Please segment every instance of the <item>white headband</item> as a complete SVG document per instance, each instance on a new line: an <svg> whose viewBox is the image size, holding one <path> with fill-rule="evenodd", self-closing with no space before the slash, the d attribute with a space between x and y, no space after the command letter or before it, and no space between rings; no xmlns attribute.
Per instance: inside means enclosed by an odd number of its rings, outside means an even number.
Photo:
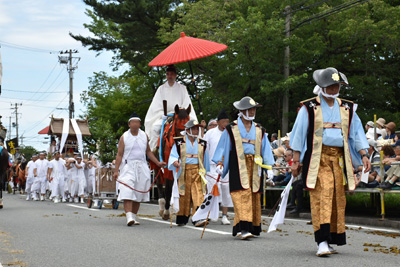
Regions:
<svg viewBox="0 0 400 267"><path fill-rule="evenodd" d="M129 124L130 121L135 119L140 121L142 120L138 117L133 117L129 119L128 122Z"/></svg>

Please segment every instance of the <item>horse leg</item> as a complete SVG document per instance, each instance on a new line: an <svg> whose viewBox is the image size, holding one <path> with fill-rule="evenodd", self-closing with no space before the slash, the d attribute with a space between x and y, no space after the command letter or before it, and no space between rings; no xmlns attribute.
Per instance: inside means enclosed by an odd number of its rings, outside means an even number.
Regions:
<svg viewBox="0 0 400 267"><path fill-rule="evenodd" d="M161 170L155 170L155 172L156 178L158 174L159 176L156 182L158 194L159 211L159 214L162 218L163 216L165 204L164 184L162 182L163 179L161 178L162 172L161 174Z"/></svg>
<svg viewBox="0 0 400 267"><path fill-rule="evenodd" d="M165 179L165 196L167 201L165 203L165 210L163 216L162 216L164 220L168 220L170 217L170 210L169 212L170 206L170 202L172 194L173 181L168 179Z"/></svg>

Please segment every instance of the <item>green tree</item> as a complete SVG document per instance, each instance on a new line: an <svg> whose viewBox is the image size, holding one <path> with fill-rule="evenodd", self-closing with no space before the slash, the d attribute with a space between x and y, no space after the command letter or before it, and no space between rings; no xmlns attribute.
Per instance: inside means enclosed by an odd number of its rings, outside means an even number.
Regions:
<svg viewBox="0 0 400 267"><path fill-rule="evenodd" d="M33 154L38 153L38 152L34 147L30 146L25 146L21 147L20 151L24 156L24 158L28 161L30 160Z"/></svg>

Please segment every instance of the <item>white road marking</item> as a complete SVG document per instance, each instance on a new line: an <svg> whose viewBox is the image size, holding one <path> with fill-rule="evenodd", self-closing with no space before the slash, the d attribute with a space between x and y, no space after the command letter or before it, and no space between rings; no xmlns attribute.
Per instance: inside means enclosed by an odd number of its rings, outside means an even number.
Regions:
<svg viewBox="0 0 400 267"><path fill-rule="evenodd" d="M86 207L76 205L72 204L66 204L67 206L83 209L89 211L96 211L96 212L100 210L98 209L90 209Z"/></svg>
<svg viewBox="0 0 400 267"><path fill-rule="evenodd" d="M232 233L231 232L227 232L210 229L206 228L205 231L208 232L224 235L232 235ZM139 216L141 219L156 222L170 225L170 221L163 221L155 219L145 217L141 217ZM201 231L203 231L203 227L186 226L182 226L182 228L187 228L196 230ZM174 223L173 224L174 226L178 226Z"/></svg>
<svg viewBox="0 0 400 267"><path fill-rule="evenodd" d="M370 227L362 225L360 225L346 224L346 226L353 228L358 228L360 227L364 230L369 230L386 232L391 233L400 233L400 231L398 230L393 230L384 228ZM311 220L312 219L299 219L285 218L285 221L305 222L307 222ZM262 216L261 215L262 219L268 219L272 220L273 216L270 217L266 216ZM158 206L158 204L142 203L143 206L143 204L147 205ZM228 212L228 216L229 215L233 217L234 215L234 213L232 212ZM185 227L189 227L191 226L187 226ZM193 229L197 229L199 228L195 228Z"/></svg>

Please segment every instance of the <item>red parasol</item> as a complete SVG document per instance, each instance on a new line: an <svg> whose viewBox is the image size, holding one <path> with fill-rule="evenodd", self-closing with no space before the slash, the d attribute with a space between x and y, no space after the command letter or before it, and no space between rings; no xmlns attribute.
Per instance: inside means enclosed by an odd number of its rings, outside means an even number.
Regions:
<svg viewBox="0 0 400 267"><path fill-rule="evenodd" d="M151 67L155 67L175 64L185 62L189 62L190 69L193 83L195 91L197 92L195 81L190 61L193 60L209 56L220 52L228 48L226 45L202 39L190 37L185 36L185 32L181 32L181 37L169 46L151 61L148 65ZM204 118L200 102L199 96L196 92L199 108L200 114L203 120Z"/></svg>
<svg viewBox="0 0 400 267"><path fill-rule="evenodd" d="M49 126L46 127L37 133L40 134L48 134L49 130Z"/></svg>
<svg viewBox="0 0 400 267"><path fill-rule="evenodd" d="M191 37L187 37L183 31L180 38L169 46L151 61L148 65L152 67L170 65L189 61L212 55L227 49L226 45L202 39L195 38Z"/></svg>

